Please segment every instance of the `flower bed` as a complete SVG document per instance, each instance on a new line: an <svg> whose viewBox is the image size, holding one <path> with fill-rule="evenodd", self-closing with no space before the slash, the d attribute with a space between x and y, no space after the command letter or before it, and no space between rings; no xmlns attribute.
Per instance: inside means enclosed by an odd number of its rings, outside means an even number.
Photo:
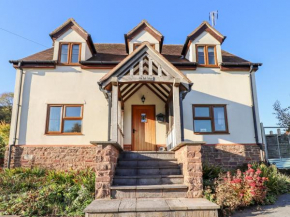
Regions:
<svg viewBox="0 0 290 217"><path fill-rule="evenodd" d="M0 171L0 215L42 216L50 215L59 216L82 216L84 208L93 201L94 197L95 181L95 174L92 170L78 171L59 171L42 169L38 168L30 169L17 168L15 169L7 169Z"/></svg>
<svg viewBox="0 0 290 217"><path fill-rule="evenodd" d="M290 192L290 177L279 172L275 166L267 166L264 164L257 164L251 165L249 164L247 169L243 172L239 169L235 171L230 171L226 172L219 168L206 166L204 168L204 182L205 186L204 193L205 197L221 206L221 213L226 216L234 212L236 209L245 207L256 204L261 204L261 205L274 203L276 200L278 195L285 193Z"/></svg>

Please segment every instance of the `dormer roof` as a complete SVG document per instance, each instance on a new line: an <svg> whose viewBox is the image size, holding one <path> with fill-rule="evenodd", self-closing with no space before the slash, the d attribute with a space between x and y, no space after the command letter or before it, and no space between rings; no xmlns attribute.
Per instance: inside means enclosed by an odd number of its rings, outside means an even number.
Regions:
<svg viewBox="0 0 290 217"><path fill-rule="evenodd" d="M223 42L226 38L227 37L223 35L209 24L207 21L204 21L204 22L187 36L186 40L183 47L182 54L182 55L186 55L186 54L188 47L189 42L194 40L204 32L206 32L213 36L214 38L222 44Z"/></svg>
<svg viewBox="0 0 290 217"><path fill-rule="evenodd" d="M60 26L53 31L49 34L53 41L54 41L61 36L70 29L74 30L76 32L87 42L88 46L93 54L96 54L96 50L90 34L79 25L73 18L70 18Z"/></svg>
<svg viewBox="0 0 290 217"><path fill-rule="evenodd" d="M125 41L127 54L128 52L129 54L129 50L128 43L130 41L140 33L140 32L145 31L151 34L155 39L159 41L160 47L159 53L160 52L162 51L162 46L164 38L164 36L156 29L151 25L149 24L147 20L142 20L140 23L126 34L124 35L125 37Z"/></svg>

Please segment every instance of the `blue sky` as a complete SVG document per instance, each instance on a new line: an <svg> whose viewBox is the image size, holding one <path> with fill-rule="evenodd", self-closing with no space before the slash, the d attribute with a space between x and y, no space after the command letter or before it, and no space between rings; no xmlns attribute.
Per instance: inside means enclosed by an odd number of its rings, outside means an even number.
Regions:
<svg viewBox="0 0 290 217"><path fill-rule="evenodd" d="M266 125L276 125L277 122L273 114L272 104L279 99L284 107L290 106L290 72L289 65L290 59L289 54L290 46L288 42L290 35L289 25L290 21L290 1L286 0L275 1L269 0L245 0L241 1L223 0L209 0L205 1L187 0L158 0L136 1L128 0L97 0L93 1L89 0L84 1L78 0L69 1L65 0L31 0L27 1L5 0L0 0L0 27L40 43L48 47L53 44L48 34L72 16L79 24L91 34L95 43L124 43L124 35L142 20L146 19L165 36L164 44L183 44L187 35L203 21L208 20L209 12L215 10L219 10L219 17L216 27L221 33L228 36L221 48L253 62L260 62L264 64L256 74L261 121ZM43 50L45 47L33 43L8 33L0 29L0 38L1 42L0 53L0 93L14 90L15 71L8 60L21 58Z"/></svg>

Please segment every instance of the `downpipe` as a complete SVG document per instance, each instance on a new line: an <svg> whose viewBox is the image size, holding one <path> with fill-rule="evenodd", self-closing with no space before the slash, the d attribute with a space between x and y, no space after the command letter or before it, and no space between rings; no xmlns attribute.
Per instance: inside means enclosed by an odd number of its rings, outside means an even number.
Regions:
<svg viewBox="0 0 290 217"><path fill-rule="evenodd" d="M18 84L19 89L17 101L17 107L15 123L14 134L13 140L12 144L9 145L8 158L7 168L10 169L11 162L12 148L16 145L18 129L19 116L20 110L20 103L22 91L23 81L23 68L20 66L22 66L22 62L21 60L18 64L18 68L20 69L20 77L19 86Z"/></svg>

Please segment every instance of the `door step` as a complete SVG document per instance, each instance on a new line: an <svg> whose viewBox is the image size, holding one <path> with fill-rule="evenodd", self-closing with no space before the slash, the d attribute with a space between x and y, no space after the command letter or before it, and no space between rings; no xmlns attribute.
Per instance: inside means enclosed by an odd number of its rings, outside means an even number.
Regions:
<svg viewBox="0 0 290 217"><path fill-rule="evenodd" d="M195 198L191 199L185 198L173 198L169 199L161 198L123 198L125 199L105 200L95 200L83 211L86 213L86 217L96 217L111 216L122 217L127 216L134 217L141 216L145 217L164 216L173 216L210 217L218 217L218 212L219 206L205 199L201 198Z"/></svg>
<svg viewBox="0 0 290 217"><path fill-rule="evenodd" d="M180 184L170 184L166 185L143 185L121 186L111 186L111 198L115 199L130 198L176 198L180 197L181 198L185 198L186 196L187 191L188 187L186 185Z"/></svg>

